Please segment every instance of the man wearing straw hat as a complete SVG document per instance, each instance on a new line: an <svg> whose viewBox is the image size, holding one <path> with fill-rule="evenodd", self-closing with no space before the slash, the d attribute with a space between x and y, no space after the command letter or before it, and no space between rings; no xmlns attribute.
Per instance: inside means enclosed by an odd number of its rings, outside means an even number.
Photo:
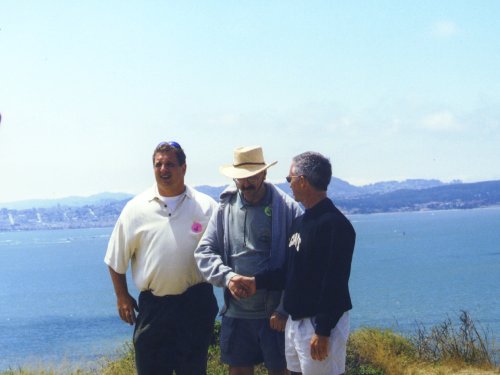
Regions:
<svg viewBox="0 0 500 375"><path fill-rule="evenodd" d="M217 213L213 215L195 253L195 258L199 268L207 281L214 285L224 288L224 305L221 311L222 319L220 339L221 361L229 365L231 375L242 375L253 374L254 366L263 362L271 375L287 374L284 352L284 337L283 333L287 316L282 307L281 300L281 291L260 291L248 298L244 288L239 288L238 278L282 266L285 259L285 251L293 219L301 214L301 207L281 190L269 183L265 182L268 168L274 165L277 161L267 164L264 160L262 148L257 146L235 148L234 153L233 164L221 166L220 172L234 181L221 195Z"/></svg>

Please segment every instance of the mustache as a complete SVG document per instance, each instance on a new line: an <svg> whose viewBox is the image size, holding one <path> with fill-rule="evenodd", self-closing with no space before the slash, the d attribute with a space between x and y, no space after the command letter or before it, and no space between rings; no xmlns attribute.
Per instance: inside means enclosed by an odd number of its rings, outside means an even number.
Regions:
<svg viewBox="0 0 500 375"><path fill-rule="evenodd" d="M239 190L244 191L249 191L256 190L256 187L254 186L249 186L242 188Z"/></svg>

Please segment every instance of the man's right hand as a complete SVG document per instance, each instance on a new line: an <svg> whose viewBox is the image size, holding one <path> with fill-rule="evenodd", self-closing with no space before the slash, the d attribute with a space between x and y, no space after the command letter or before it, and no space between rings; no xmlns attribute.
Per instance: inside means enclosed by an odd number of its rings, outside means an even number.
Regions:
<svg viewBox="0 0 500 375"><path fill-rule="evenodd" d="M138 311L138 306L136 300L129 294L127 285L126 274L117 273L112 267L108 267L113 284L116 296L117 296L117 307L119 314L120 318L125 322L131 325L135 324L136 318L135 311Z"/></svg>
<svg viewBox="0 0 500 375"><path fill-rule="evenodd" d="M131 325L135 323L136 319L136 315L135 311L138 311L138 306L136 300L129 294L122 296L117 298L117 306L120 318L125 322Z"/></svg>
<svg viewBox="0 0 500 375"><path fill-rule="evenodd" d="M228 284L228 288L233 296L233 297L237 299L250 297L256 293L255 278L253 277L248 277L240 275L234 275L230 280Z"/></svg>

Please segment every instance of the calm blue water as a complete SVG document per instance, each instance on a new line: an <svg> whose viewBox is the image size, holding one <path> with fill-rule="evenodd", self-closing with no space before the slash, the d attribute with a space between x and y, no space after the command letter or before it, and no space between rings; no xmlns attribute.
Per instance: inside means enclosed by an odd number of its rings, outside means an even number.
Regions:
<svg viewBox="0 0 500 375"><path fill-rule="evenodd" d="M351 288L354 308L351 313L352 327L368 326L389 327L401 331L413 331L416 320L428 326L439 323L449 317L456 321L460 310L465 309L500 341L500 208L478 210L356 215L350 217L357 231L357 240L351 278ZM0 233L0 370L21 365L36 365L67 363L81 366L114 354L131 336L133 329L120 321L115 310L115 298L103 257L111 228Z"/></svg>

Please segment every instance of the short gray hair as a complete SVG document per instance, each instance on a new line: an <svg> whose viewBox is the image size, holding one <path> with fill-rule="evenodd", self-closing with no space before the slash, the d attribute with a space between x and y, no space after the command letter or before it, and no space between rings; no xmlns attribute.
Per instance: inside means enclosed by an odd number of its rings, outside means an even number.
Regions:
<svg viewBox="0 0 500 375"><path fill-rule="evenodd" d="M332 168L329 159L317 152L312 152L305 152L298 155L293 158L294 168L295 169L294 173L300 176L304 176L315 189L322 191L326 191L331 180L332 174Z"/></svg>

